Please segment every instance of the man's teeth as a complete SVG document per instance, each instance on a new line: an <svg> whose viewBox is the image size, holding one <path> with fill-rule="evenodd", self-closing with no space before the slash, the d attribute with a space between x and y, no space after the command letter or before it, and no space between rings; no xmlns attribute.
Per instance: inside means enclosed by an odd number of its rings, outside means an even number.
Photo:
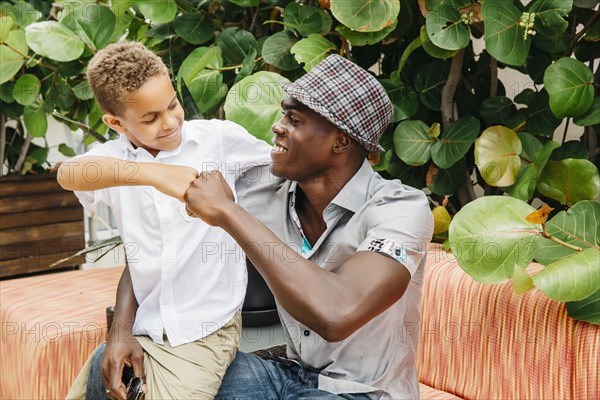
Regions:
<svg viewBox="0 0 600 400"><path fill-rule="evenodd" d="M275 144L273 147L275 151L280 152L285 152L288 150L283 147L279 145Z"/></svg>

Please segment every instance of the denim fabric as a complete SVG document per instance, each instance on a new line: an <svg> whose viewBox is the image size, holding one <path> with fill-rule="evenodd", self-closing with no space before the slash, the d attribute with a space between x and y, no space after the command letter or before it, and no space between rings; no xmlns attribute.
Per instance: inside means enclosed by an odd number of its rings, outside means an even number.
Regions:
<svg viewBox="0 0 600 400"><path fill-rule="evenodd" d="M238 352L236 357L228 369L216 399L221 400L287 400L313 399L334 400L369 400L369 396L362 394L347 394L337 395L317 389L318 381L318 372L303 367L292 361L264 360L252 354ZM87 384L86 400L105 400L107 396L100 374L102 359L106 344L102 344L94 352ZM132 368L125 368L123 382L127 383L133 374Z"/></svg>

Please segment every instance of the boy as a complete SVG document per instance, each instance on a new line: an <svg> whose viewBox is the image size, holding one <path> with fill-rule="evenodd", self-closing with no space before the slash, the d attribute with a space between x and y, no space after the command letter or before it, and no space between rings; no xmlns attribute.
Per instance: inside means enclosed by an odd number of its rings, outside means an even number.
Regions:
<svg viewBox="0 0 600 400"><path fill-rule="evenodd" d="M270 162L270 146L248 134L244 129L230 122L217 120L183 122L184 114L162 60L139 42L122 42L110 45L96 54L89 63L87 73L90 86L104 114L102 120L120 134L122 138L96 146L84 155L64 163L59 170L58 182L66 189L73 190L85 207L104 201L111 206L123 240L135 295L138 305L132 332L144 351L144 368L148 397L153 398L214 398L226 369L235 356L238 345L241 326L240 312L247 282L245 259L234 240L221 229L212 227L190 216L182 202L185 191L199 171L221 170L232 189L237 178L250 167ZM68 398L83 398L89 366L88 361L71 389ZM119 393L107 391L107 396L124 398L125 385L113 389ZM118 326L113 328L131 336L131 327Z"/></svg>

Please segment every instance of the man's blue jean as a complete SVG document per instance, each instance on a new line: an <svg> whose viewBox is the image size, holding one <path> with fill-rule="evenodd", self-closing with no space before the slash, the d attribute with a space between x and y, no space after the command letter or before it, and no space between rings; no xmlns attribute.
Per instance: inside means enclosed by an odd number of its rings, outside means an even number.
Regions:
<svg viewBox="0 0 600 400"><path fill-rule="evenodd" d="M368 396L364 394L347 394L337 395L317 389L318 379L318 373L305 368L294 362L288 361L264 360L252 354L239 352L228 369L218 393L216 400L270 400L285 399L294 400L298 399L351 400L369 400ZM104 343L96 349L93 358L87 385L86 399L99 400L106 399L106 392L100 375L101 363L105 347ZM132 374L130 367L125 369L123 381L127 383Z"/></svg>

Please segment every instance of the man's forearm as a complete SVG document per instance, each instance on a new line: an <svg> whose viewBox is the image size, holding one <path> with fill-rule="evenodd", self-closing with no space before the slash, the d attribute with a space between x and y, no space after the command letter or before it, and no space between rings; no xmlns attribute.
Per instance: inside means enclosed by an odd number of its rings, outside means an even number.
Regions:
<svg viewBox="0 0 600 400"><path fill-rule="evenodd" d="M158 168L162 168L160 164L132 162L124 160L106 157L85 156L63 162L58 171L58 175L57 179L59 183L64 189L80 191L89 191L102 189L117 186L130 186L153 185L153 178Z"/></svg>

